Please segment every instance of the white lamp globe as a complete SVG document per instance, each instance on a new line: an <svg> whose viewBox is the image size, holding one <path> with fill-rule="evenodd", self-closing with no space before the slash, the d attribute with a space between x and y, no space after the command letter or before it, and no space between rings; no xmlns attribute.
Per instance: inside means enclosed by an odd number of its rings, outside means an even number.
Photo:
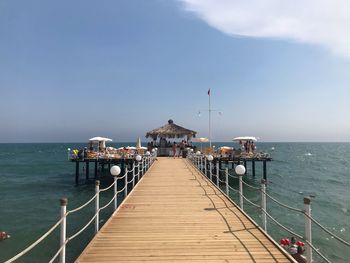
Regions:
<svg viewBox="0 0 350 263"><path fill-rule="evenodd" d="M190 151L192 154L194 150L191 148Z"/></svg>
<svg viewBox="0 0 350 263"><path fill-rule="evenodd" d="M150 152L148 151L144 154L147 156L151 155L150 154Z"/></svg>
<svg viewBox="0 0 350 263"><path fill-rule="evenodd" d="M196 155L201 155L201 153L202 152L198 151L197 150Z"/></svg>
<svg viewBox="0 0 350 263"><path fill-rule="evenodd" d="M119 166L115 165L111 167L110 172L113 176L118 176L120 174L121 170Z"/></svg>
<svg viewBox="0 0 350 263"><path fill-rule="evenodd" d="M140 162L142 158L140 155L138 155L135 157L136 161Z"/></svg>
<svg viewBox="0 0 350 263"><path fill-rule="evenodd" d="M211 161L209 162L213 161L213 156L212 155L208 155L207 157L208 161Z"/></svg>
<svg viewBox="0 0 350 263"><path fill-rule="evenodd" d="M155 149L152 149L152 153L156 152L155 151Z"/></svg>
<svg viewBox="0 0 350 263"><path fill-rule="evenodd" d="M241 176L245 174L246 170L247 169L243 166L245 165L239 165L237 166L236 166L235 170L236 174L241 175Z"/></svg>
<svg viewBox="0 0 350 263"><path fill-rule="evenodd" d="M154 148L155 151L159 150L157 149L159 148Z"/></svg>

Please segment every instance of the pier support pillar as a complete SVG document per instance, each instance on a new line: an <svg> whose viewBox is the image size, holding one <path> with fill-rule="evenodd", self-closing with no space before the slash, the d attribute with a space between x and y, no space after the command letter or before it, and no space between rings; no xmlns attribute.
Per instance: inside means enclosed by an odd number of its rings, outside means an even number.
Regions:
<svg viewBox="0 0 350 263"><path fill-rule="evenodd" d="M248 161L244 160L244 167L246 168L245 172L245 176L246 175L248 171L247 162Z"/></svg>
<svg viewBox="0 0 350 263"><path fill-rule="evenodd" d="M266 182L267 180L267 173L266 162L264 159L263 164L263 178Z"/></svg>
<svg viewBox="0 0 350 263"><path fill-rule="evenodd" d="M97 178L97 170L98 166L98 162L96 159L95 163L94 172L94 177Z"/></svg>
<svg viewBox="0 0 350 263"><path fill-rule="evenodd" d="M78 184L79 182L79 161L74 162L76 163L76 167L75 178L75 183Z"/></svg>
<svg viewBox="0 0 350 263"><path fill-rule="evenodd" d="M252 174L254 178L256 174L255 173L255 160L252 160Z"/></svg>
<svg viewBox="0 0 350 263"><path fill-rule="evenodd" d="M86 180L90 179L89 178L89 161L87 161L85 162L86 166Z"/></svg>

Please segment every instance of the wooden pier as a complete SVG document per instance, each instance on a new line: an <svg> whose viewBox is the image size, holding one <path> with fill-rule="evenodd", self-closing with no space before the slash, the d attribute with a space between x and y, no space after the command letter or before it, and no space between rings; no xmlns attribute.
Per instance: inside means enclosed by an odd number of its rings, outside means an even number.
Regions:
<svg viewBox="0 0 350 263"><path fill-rule="evenodd" d="M159 158L96 236L82 253L76 262L180 262L296 262L266 234L243 212L228 198L209 181L201 175L195 167L186 159Z"/></svg>

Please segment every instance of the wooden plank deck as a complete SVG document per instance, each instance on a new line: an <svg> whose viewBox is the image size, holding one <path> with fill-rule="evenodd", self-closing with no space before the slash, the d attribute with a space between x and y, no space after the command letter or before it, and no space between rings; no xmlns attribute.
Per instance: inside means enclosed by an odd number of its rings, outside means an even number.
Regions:
<svg viewBox="0 0 350 263"><path fill-rule="evenodd" d="M217 262L255 262L259 263L272 262L295 262L287 255L254 224L230 200L196 170L188 160L163 157L158 159L132 192L86 248L76 262Z"/></svg>

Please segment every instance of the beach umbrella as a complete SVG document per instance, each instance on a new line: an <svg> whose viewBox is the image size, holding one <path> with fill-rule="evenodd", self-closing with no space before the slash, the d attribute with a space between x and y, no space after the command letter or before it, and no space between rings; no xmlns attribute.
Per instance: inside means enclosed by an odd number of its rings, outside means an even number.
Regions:
<svg viewBox="0 0 350 263"><path fill-rule="evenodd" d="M136 148L141 148L142 144L141 146L141 140L139 136L136 143Z"/></svg>

